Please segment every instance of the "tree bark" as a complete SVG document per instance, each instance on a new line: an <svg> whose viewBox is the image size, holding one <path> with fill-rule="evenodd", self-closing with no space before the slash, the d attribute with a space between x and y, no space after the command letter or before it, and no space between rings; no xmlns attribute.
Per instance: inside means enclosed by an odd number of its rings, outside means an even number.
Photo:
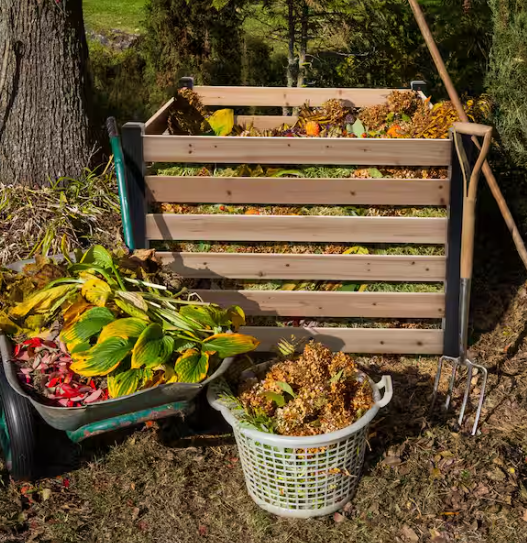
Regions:
<svg viewBox="0 0 527 543"><path fill-rule="evenodd" d="M297 87L304 87L306 83L307 67L306 68L308 40L309 24L309 7L305 0L304 0L302 5L301 18L300 45L299 43L299 66L297 82Z"/></svg>
<svg viewBox="0 0 527 543"><path fill-rule="evenodd" d="M89 122L90 100L90 83L88 73L88 50L84 31L82 0L0 0L0 182L42 186L63 176L75 177L81 175L94 151L95 138Z"/></svg>

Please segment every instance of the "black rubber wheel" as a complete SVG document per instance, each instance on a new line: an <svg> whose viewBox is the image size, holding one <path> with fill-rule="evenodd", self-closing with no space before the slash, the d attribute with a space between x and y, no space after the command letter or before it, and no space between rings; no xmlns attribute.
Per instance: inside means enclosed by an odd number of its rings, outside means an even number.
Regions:
<svg viewBox="0 0 527 543"><path fill-rule="evenodd" d="M36 428L33 409L29 401L15 392L9 384L5 375L2 363L0 359L0 445L3 450L3 455L6 461L7 468L14 480L31 480L35 473Z"/></svg>

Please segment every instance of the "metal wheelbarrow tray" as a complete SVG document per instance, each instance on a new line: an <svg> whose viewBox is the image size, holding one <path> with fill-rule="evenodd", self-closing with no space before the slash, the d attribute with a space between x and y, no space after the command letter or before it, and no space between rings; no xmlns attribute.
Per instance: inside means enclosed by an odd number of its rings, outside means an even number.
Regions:
<svg viewBox="0 0 527 543"><path fill-rule="evenodd" d="M10 386L20 395L28 399L47 424L59 430L74 432L83 427L109 419L130 415L129 424L157 418L161 418L190 410L193 401L205 386L225 373L234 359L226 358L212 376L200 383L175 383L162 385L119 398L101 402L82 407L69 408L48 406L40 402L23 388L16 374L16 366L11 362L13 351L9 340L5 335L0 335L0 351L4 370ZM116 428L123 426L123 420L116 424ZM91 429L90 435L97 433Z"/></svg>

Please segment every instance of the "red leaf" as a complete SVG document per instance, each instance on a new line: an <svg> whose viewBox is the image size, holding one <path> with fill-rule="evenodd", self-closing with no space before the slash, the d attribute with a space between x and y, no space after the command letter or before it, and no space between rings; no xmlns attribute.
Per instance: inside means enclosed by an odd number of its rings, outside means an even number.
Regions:
<svg viewBox="0 0 527 543"><path fill-rule="evenodd" d="M208 535L208 527L204 525L200 525L198 529L198 532L200 536L204 537Z"/></svg>
<svg viewBox="0 0 527 543"><path fill-rule="evenodd" d="M63 481L63 485L65 488L69 488L70 484L70 480L68 478L64 478Z"/></svg>

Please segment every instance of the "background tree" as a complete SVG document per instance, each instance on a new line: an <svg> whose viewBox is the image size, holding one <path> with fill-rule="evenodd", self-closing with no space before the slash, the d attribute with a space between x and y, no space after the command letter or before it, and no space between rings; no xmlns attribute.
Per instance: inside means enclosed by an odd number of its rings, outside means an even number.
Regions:
<svg viewBox="0 0 527 543"><path fill-rule="evenodd" d="M242 29L243 15L241 11L242 0L149 0L146 10L144 46L147 59L150 79L162 89L174 89L182 76L194 76L198 84L235 85L240 83L242 67Z"/></svg>
<svg viewBox="0 0 527 543"><path fill-rule="evenodd" d="M87 74L88 52L85 38L81 0L0 0L0 178L3 182L37 185L45 184L49 178L53 179L63 176L78 176L88 164L94 149L94 139L89 120L89 82Z"/></svg>

